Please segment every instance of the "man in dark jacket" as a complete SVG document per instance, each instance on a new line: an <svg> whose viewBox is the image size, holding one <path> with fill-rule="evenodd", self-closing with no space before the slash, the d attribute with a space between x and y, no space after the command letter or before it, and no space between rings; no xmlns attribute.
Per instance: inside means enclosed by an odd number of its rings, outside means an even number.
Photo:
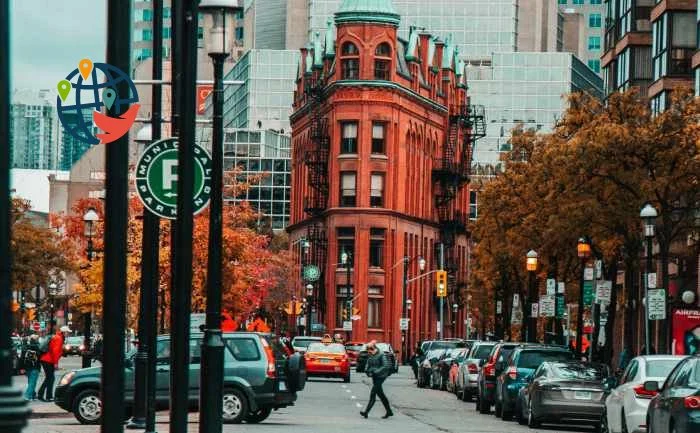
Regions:
<svg viewBox="0 0 700 433"><path fill-rule="evenodd" d="M368 358L366 368L366 375L372 378L373 384L367 406L365 410L359 413L366 419L375 402L378 395L387 413L381 418L385 419L393 415L389 402L383 390L382 386L387 377L391 374L393 368L388 359L380 349L376 345L376 341L373 340L367 344Z"/></svg>

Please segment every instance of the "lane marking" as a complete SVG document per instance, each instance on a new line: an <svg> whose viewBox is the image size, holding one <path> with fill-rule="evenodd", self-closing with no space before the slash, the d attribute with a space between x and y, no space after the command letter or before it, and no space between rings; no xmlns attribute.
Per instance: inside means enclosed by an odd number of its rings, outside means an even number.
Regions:
<svg viewBox="0 0 700 433"><path fill-rule="evenodd" d="M356 407L358 408L362 408L362 405L360 403L356 403Z"/></svg>

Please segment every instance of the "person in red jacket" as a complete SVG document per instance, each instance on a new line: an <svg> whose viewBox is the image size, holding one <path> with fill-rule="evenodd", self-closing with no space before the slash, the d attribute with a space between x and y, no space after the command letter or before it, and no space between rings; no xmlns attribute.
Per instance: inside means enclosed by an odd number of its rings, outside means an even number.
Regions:
<svg viewBox="0 0 700 433"><path fill-rule="evenodd" d="M64 335L65 330L62 328L51 338L48 344L48 350L40 356L40 362L45 375L45 378L39 390L38 395L39 400L44 401L53 401L53 396L55 376L54 378L55 371L58 367L59 361L63 353Z"/></svg>

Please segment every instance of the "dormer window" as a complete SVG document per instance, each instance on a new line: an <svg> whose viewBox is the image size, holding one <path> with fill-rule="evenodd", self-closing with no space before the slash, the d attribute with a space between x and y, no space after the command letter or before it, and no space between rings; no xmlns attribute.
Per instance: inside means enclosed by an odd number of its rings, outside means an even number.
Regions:
<svg viewBox="0 0 700 433"><path fill-rule="evenodd" d="M389 44L385 42L378 45L375 51L374 67L374 71L375 79L380 80L390 80L391 56L391 48Z"/></svg>
<svg viewBox="0 0 700 433"><path fill-rule="evenodd" d="M341 52L341 75L342 79L359 79L359 51L356 46L352 42L347 42L343 44Z"/></svg>

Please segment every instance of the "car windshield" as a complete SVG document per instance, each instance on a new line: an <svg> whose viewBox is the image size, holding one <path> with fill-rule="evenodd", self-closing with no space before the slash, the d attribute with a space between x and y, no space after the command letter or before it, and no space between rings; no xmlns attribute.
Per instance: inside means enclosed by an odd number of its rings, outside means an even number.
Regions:
<svg viewBox="0 0 700 433"><path fill-rule="evenodd" d="M432 350L443 349L449 349L457 347L457 342L455 341L436 341L431 344L430 348L431 352Z"/></svg>
<svg viewBox="0 0 700 433"><path fill-rule="evenodd" d="M345 346L346 350L359 351L363 348L363 345L361 344L346 344Z"/></svg>
<svg viewBox="0 0 700 433"><path fill-rule="evenodd" d="M444 349L439 349L435 350L432 350L425 356L430 359L435 358L439 358L447 351Z"/></svg>
<svg viewBox="0 0 700 433"><path fill-rule="evenodd" d="M308 345L307 352L317 353L341 354L345 353L345 349L343 345L339 344L326 344L314 342Z"/></svg>
<svg viewBox="0 0 700 433"><path fill-rule="evenodd" d="M67 337L66 340L66 344L82 344L83 342L83 337Z"/></svg>
<svg viewBox="0 0 700 433"><path fill-rule="evenodd" d="M649 359L646 363L646 377L667 377L670 373L673 368L679 363L681 359Z"/></svg>
<svg viewBox="0 0 700 433"><path fill-rule="evenodd" d="M499 354L498 359L495 361L504 361L508 358L515 348L515 346L503 346L500 351Z"/></svg>
<svg viewBox="0 0 700 433"><path fill-rule="evenodd" d="M520 353L517 362L517 368L530 369L537 369L543 362L550 361L562 361L571 360L572 356L570 352L561 351L529 350L525 350Z"/></svg>
<svg viewBox="0 0 700 433"><path fill-rule="evenodd" d="M493 347L493 345L489 345L484 344L477 346L472 355L472 358L477 359L486 360L489 356Z"/></svg>
<svg viewBox="0 0 700 433"><path fill-rule="evenodd" d="M578 363L556 363L558 364L553 364L552 369L554 376L561 379L582 380L601 380L605 378L604 369L602 366L595 366Z"/></svg>
<svg viewBox="0 0 700 433"><path fill-rule="evenodd" d="M306 348L307 347L312 343L317 343L321 340L317 339L296 338L292 341L292 345L295 347L302 347Z"/></svg>
<svg viewBox="0 0 700 433"><path fill-rule="evenodd" d="M393 352L391 346L387 343L377 343L376 346L383 352Z"/></svg>

